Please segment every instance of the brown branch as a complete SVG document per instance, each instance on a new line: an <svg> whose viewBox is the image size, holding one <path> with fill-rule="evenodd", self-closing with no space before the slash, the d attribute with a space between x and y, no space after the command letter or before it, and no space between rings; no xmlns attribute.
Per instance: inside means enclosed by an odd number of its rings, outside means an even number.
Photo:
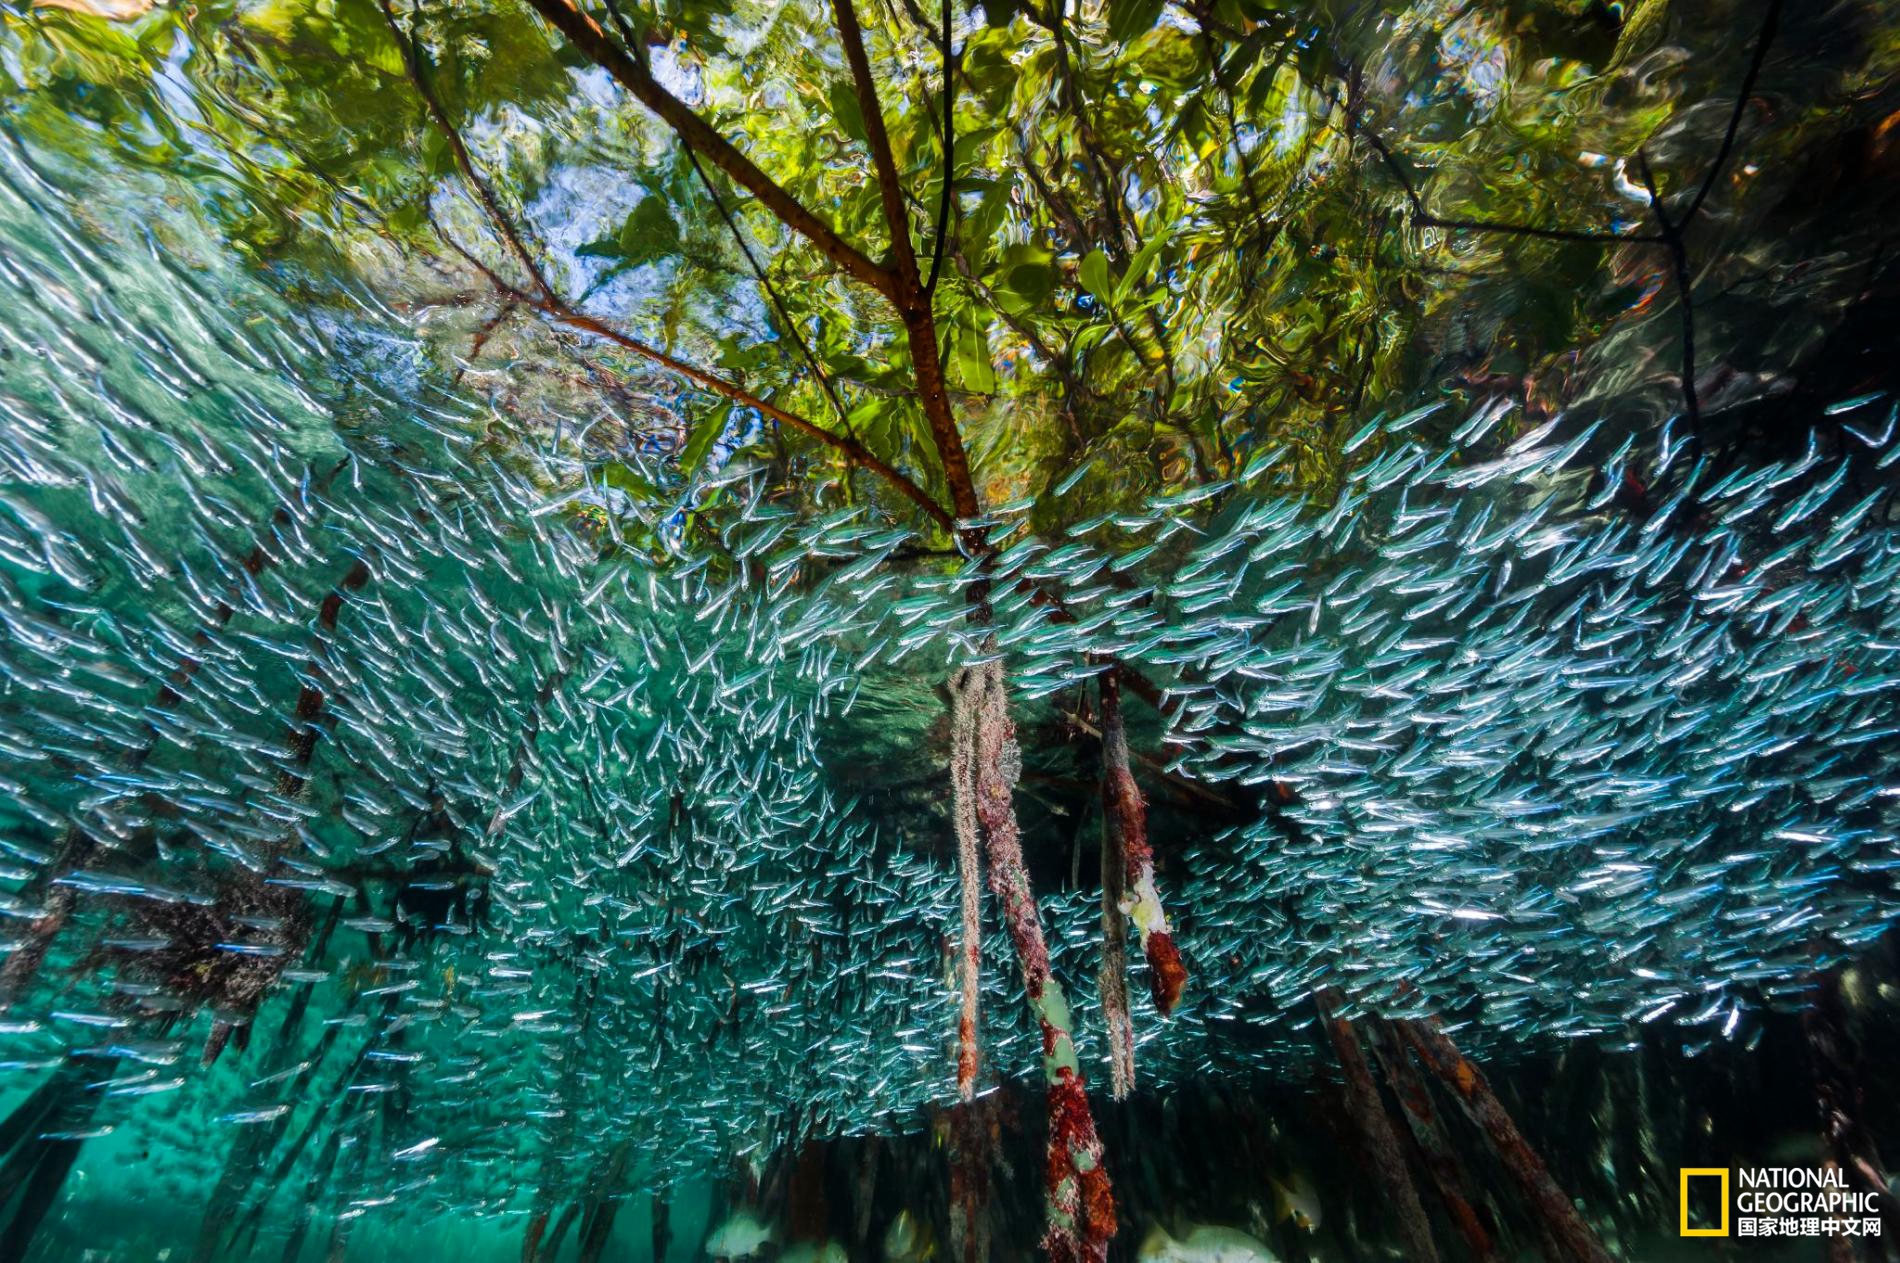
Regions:
<svg viewBox="0 0 1900 1263"><path fill-rule="evenodd" d="M406 36L396 18L390 0L379 0L380 8L409 78L423 100L425 108L449 147L455 164L490 219L543 297L552 299L553 291L543 272L512 223L502 211L493 190L475 167L466 145L422 71L419 52L412 34Z"/></svg>
<svg viewBox="0 0 1900 1263"><path fill-rule="evenodd" d="M1089 140L1088 122L1068 78L1063 78L1068 90L1059 94L1075 117L1104 214L1087 222L1045 178L1030 154L1026 138L1018 137L1023 170L1078 253L1086 254L1085 243L1099 247L1110 263L1111 277L1120 282L1130 261L1125 239L1132 238L1138 251L1143 243L1132 225L1125 228L1116 210L1115 193L1103 170L1114 171ZM1144 369L1151 369L1157 361L1164 377L1156 392L1158 423L1179 431L1186 439L1198 474L1205 480L1212 466L1193 427L1174 419L1172 409L1178 386L1174 357L1164 324L1155 310L1145 310L1154 356L1134 333L1116 304L1107 296L1091 295L1133 358ZM1052 6L1051 28L1061 49L1061 0ZM1066 162L1058 149L1056 159Z"/></svg>
<svg viewBox="0 0 1900 1263"><path fill-rule="evenodd" d="M878 181L880 197L891 239L893 264L891 296L905 330L918 396L933 438L958 518L977 518L981 510L961 436L951 409L941 362L930 294L926 291L917 266L902 189L883 119L862 33L852 0L834 0L833 7L840 39L849 64ZM555 0L534 0L537 5Z"/></svg>
<svg viewBox="0 0 1900 1263"><path fill-rule="evenodd" d="M1238 114L1234 86L1223 64L1220 50L1214 40L1209 17L1212 5L1203 0L1193 10L1204 41L1204 46L1216 84L1222 96L1232 146L1240 173L1242 186L1256 223L1266 224L1268 217L1255 187L1252 170L1238 132ZM1254 269L1246 268L1242 270L1243 293L1250 295L1255 281ZM1289 42L1282 44L1281 59L1285 57Z"/></svg>
<svg viewBox="0 0 1900 1263"><path fill-rule="evenodd" d="M1856 1068L1857 1050L1843 1014L1838 969L1821 975L1814 995L1801 1020L1807 1039L1826 1166L1843 1172L1850 1186L1875 1198L1875 1210L1891 1235L1900 1219L1900 1210L1875 1142L1863 1123L1865 1100Z"/></svg>
<svg viewBox="0 0 1900 1263"><path fill-rule="evenodd" d="M897 296L896 275L872 261L760 169L696 113L656 81L648 68L623 49L592 19L568 0L527 0L531 6L581 52L608 73L673 130L681 141L702 155L765 204L784 225L811 241L825 256L856 279L894 300Z"/></svg>
<svg viewBox="0 0 1900 1263"><path fill-rule="evenodd" d="M299 693L285 739L290 758L279 766L273 789L282 798L300 799L308 783L308 774L318 736L318 726L324 711L323 668L346 598L367 585L373 575L366 562L359 557L320 603L309 654L301 674Z"/></svg>
<svg viewBox="0 0 1900 1263"><path fill-rule="evenodd" d="M469 369L481 356L486 346L499 329L518 310L513 302L503 303L479 328L472 339L468 363L457 369L454 380L458 386Z"/></svg>
<svg viewBox="0 0 1900 1263"><path fill-rule="evenodd" d="M952 820L957 841L960 894L960 931L956 949L960 984L956 1080L959 1100L967 1105L974 1100L979 1063L978 1032L980 1013L982 847L976 811L976 736L974 723L964 722L970 714L953 693L952 751L950 765Z"/></svg>
<svg viewBox="0 0 1900 1263"><path fill-rule="evenodd" d="M1594 241L1608 245L1619 243L1646 243L1650 245L1672 245L1672 239L1696 217L1727 165L1747 106L1780 25L1781 0L1770 0L1745 71L1718 150L1692 201L1674 224L1657 208L1657 218L1664 228L1656 234L1620 234L1563 228L1540 228L1534 224L1515 224L1506 220L1469 220L1435 217L1408 176L1372 126L1356 129L1378 153L1412 205L1412 221L1433 228L1455 228L1472 232L1499 232L1554 241ZM1355 110L1346 109L1347 130L1355 129ZM1652 187L1648 198L1654 206L1658 199Z"/></svg>
<svg viewBox="0 0 1900 1263"><path fill-rule="evenodd" d="M945 529L953 528L953 518L921 486L850 437L837 434L765 400L741 386L669 354L569 305L553 288L536 265L519 234L474 167L464 142L422 75L419 64L397 24L387 0L380 0L387 23L403 54L405 68L428 109L430 117L447 142L464 179L476 189L485 213L528 271L539 293L529 294L505 280L429 217L431 224L445 243L480 273L506 301L533 309L557 323L599 336L709 390L832 447L853 462L882 477Z"/></svg>
<svg viewBox="0 0 1900 1263"><path fill-rule="evenodd" d="M1101 202L1102 218L1107 228L1106 251L1119 262L1128 256L1130 241L1137 252L1143 244L1137 231L1123 220L1118 186L1121 179L1120 170L1101 150L1092 122L1076 88L1077 75L1070 61L1065 26L1066 0L1051 0L1048 14L1040 13L1033 4L1025 6L1024 14L1050 32L1057 61L1057 98L1073 117L1077 135L1087 159L1086 165Z"/></svg>
<svg viewBox="0 0 1900 1263"><path fill-rule="evenodd" d="M1691 279L1682 231L1703 207L1731 156L1744 113L1778 29L1782 0L1769 0L1748 66L1736 96L1725 131L1712 164L1680 219L1670 219L1643 150L1636 153L1637 170L1659 230L1649 234L1620 234L1547 228L1502 221L1451 220L1430 214L1416 186L1374 129L1357 127L1357 109L1349 103L1345 110L1349 134L1356 131L1364 136L1399 183L1413 209L1413 223L1455 230L1486 231L1550 240L1610 244L1661 244L1669 250L1681 311L1681 387L1695 451L1700 451L1700 406L1696 383L1696 351Z"/></svg>
<svg viewBox="0 0 1900 1263"><path fill-rule="evenodd" d="M1025 341L1060 377L1069 394L1080 397L1090 394L1086 384L1076 377L1066 357L1052 349L1033 327L1004 309L989 286L976 276L960 245L953 239L950 245L950 256L955 267L973 294L978 298L1009 328Z"/></svg>
<svg viewBox="0 0 1900 1263"><path fill-rule="evenodd" d="M885 480L946 530L954 529L954 518L917 483L853 439L835 433L767 401L737 385L626 334L597 319L557 303L544 306L518 293L511 296L542 312L556 323L594 334L647 359L695 383L815 439Z"/></svg>

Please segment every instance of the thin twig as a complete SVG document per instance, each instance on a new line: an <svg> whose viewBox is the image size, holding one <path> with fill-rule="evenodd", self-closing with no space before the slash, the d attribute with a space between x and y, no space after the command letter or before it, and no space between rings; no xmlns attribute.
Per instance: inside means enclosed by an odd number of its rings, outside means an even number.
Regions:
<svg viewBox="0 0 1900 1263"><path fill-rule="evenodd" d="M1551 240L1603 243L1638 243L1663 244L1668 234L1624 234L1549 228L1506 221L1445 219L1431 213L1411 179L1375 130L1370 127L1357 127L1355 112L1347 109L1347 125L1365 137L1400 184L1413 208L1415 223L1447 229L1499 232ZM1670 231L1679 231L1699 213L1731 156L1745 110L1778 30L1782 0L1770 0L1748 66L1734 102L1727 127L1713 163L1690 204Z"/></svg>
<svg viewBox="0 0 1900 1263"><path fill-rule="evenodd" d="M1769 0L1750 63L1734 103L1730 119L1714 162L1691 203L1677 223L1678 230L1695 217L1715 185L1732 151L1747 102L1751 97L1769 48L1777 34L1782 0Z"/></svg>
<svg viewBox="0 0 1900 1263"><path fill-rule="evenodd" d="M1093 125L1076 88L1076 72L1071 63L1066 33L1066 0L1051 0L1048 14L1039 13L1034 5L1026 5L1024 11L1028 17L1050 31L1057 63L1057 97L1074 118L1077 136L1088 159L1089 173L1096 187L1108 233L1103 245L1108 253L1119 261L1127 257L1131 242L1134 251L1139 251L1143 245L1138 232L1124 222L1120 197L1120 170L1103 153L1096 137Z"/></svg>
<svg viewBox="0 0 1900 1263"><path fill-rule="evenodd" d="M682 142L682 148L695 174L711 199L758 281L776 310L783 327L811 371L847 434L853 434L849 419L828 375L823 370L799 329L786 304L755 254L735 218L700 163L691 146Z"/></svg>
<svg viewBox="0 0 1900 1263"><path fill-rule="evenodd" d="M1230 137L1243 188L1255 226L1268 223L1268 216L1259 198L1254 182L1252 170L1238 132L1238 113L1232 84L1223 67L1220 49L1216 45L1206 16L1210 6L1204 2L1195 9L1197 23L1200 27L1205 48L1216 84L1222 96ZM1239 270L1244 301L1250 298L1256 282L1256 268L1243 267Z"/></svg>
<svg viewBox="0 0 1900 1263"><path fill-rule="evenodd" d="M1639 149L1636 160L1639 178L1649 197L1651 210L1661 230L1661 239L1671 255L1673 277L1678 293L1681 322L1681 387L1694 445L1700 451L1701 416L1696 385L1696 353L1692 283L1680 223L1670 221L1645 153Z"/></svg>
<svg viewBox="0 0 1900 1263"><path fill-rule="evenodd" d="M496 228L544 298L552 299L553 291L542 270L507 216L503 213L492 189L476 168L464 141L422 72L419 49L412 33L406 36L396 18L390 0L379 0L380 9L401 57L409 78L421 97L425 108L449 147L456 166Z"/></svg>
<svg viewBox="0 0 1900 1263"><path fill-rule="evenodd" d="M431 119L447 141L465 180L477 189L485 213L531 275L539 294L530 294L513 285L448 234L429 212L429 220L441 240L484 276L504 299L537 311L556 323L597 335L722 396L822 442L881 477L947 530L954 525L951 515L918 484L849 436L839 435L767 401L743 387L667 353L571 306L556 292L535 263L521 237L479 176L455 127L422 77L418 60L403 37L388 0L379 0L391 31L403 53L404 65L428 108Z"/></svg>
<svg viewBox="0 0 1900 1263"><path fill-rule="evenodd" d="M1444 229L1491 232L1550 240L1607 244L1658 243L1663 239L1655 234L1624 234L1544 227L1507 221L1453 219L1437 216L1428 209L1410 177L1377 132L1369 126L1358 126L1350 110L1347 114L1348 126L1365 138L1397 180L1411 205L1414 224Z"/></svg>
<svg viewBox="0 0 1900 1263"><path fill-rule="evenodd" d="M469 362L459 367L453 381L458 385L474 362L479 359L488 343L501 326L514 314L518 307L510 301L502 305L482 324L473 337L469 355Z"/></svg>
<svg viewBox="0 0 1900 1263"><path fill-rule="evenodd" d="M951 218L955 169L954 146L955 59L953 44L953 0L943 0L942 11L941 56L944 77L942 139L943 161L942 189L937 219L930 271L923 290L927 295L934 293L943 259L947 227Z"/></svg>
<svg viewBox="0 0 1900 1263"><path fill-rule="evenodd" d="M1447 229L1495 232L1551 240L1607 244L1659 244L1669 249L1681 315L1681 388L1695 451L1701 450L1701 413L1696 381L1696 342L1691 275L1682 231L1703 207L1732 154L1744 114L1778 29L1782 0L1769 0L1747 69L1736 96L1724 135L1712 164L1681 218L1671 220L1644 151L1639 148L1636 157L1637 170L1659 230L1649 234L1622 234L1550 228L1507 222L1444 219L1431 213L1407 172L1374 129L1357 127L1356 109L1346 107L1347 127L1363 135L1399 183L1413 209L1413 223Z"/></svg>
<svg viewBox="0 0 1900 1263"><path fill-rule="evenodd" d="M811 241L824 255L856 279L889 297L896 298L896 274L872 261L771 178L684 103L659 84L647 67L617 45L593 19L568 0L528 0L529 4L583 54L606 71L686 142L765 204L784 225Z"/></svg>
<svg viewBox="0 0 1900 1263"><path fill-rule="evenodd" d="M702 386L834 448L844 456L884 479L946 530L955 528L952 516L912 479L869 451L860 442L828 430L771 403L737 385L668 354L593 317L557 304L543 306L517 293L512 296L541 312L557 323L592 333L654 362Z"/></svg>

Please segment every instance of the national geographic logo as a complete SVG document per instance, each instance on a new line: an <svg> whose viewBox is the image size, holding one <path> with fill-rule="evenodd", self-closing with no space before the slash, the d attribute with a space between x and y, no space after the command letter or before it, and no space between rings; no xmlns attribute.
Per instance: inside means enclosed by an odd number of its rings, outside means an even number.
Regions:
<svg viewBox="0 0 1900 1263"><path fill-rule="evenodd" d="M1679 1188L1680 1236L1685 1237L1721 1237L1736 1236L1779 1237L1880 1236L1882 1231L1875 1193L1851 1190L1840 1168L1771 1167L1754 1168L1681 1168Z"/></svg>
<svg viewBox="0 0 1900 1263"><path fill-rule="evenodd" d="M1680 1235L1684 1237L1725 1237L1729 1235L1730 1223L1730 1171L1726 1168L1682 1168L1680 1174L1679 1200L1680 1214ZM1719 1224L1715 1226L1691 1226L1691 1179L1717 1178L1720 1182L1719 1207Z"/></svg>

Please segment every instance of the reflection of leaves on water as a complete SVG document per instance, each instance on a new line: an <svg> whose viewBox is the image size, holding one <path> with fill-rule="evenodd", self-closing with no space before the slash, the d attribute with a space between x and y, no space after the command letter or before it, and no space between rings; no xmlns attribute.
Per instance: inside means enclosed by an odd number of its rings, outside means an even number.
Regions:
<svg viewBox="0 0 1900 1263"><path fill-rule="evenodd" d="M155 0L33 0L34 8L55 8L118 22L129 22L144 16L155 8Z"/></svg>

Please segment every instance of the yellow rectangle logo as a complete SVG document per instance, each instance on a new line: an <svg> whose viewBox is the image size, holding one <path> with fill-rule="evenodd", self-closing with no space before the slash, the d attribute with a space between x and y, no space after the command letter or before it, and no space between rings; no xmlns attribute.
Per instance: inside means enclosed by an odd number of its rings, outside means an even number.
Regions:
<svg viewBox="0 0 1900 1263"><path fill-rule="evenodd" d="M1685 1237L1725 1237L1729 1235L1730 1221L1730 1171L1725 1168L1681 1168L1680 1173L1679 1202L1680 1210L1680 1236ZM1713 1228L1691 1228L1690 1223L1689 1196L1689 1182L1692 1177L1715 1177L1720 1179L1720 1226Z"/></svg>

